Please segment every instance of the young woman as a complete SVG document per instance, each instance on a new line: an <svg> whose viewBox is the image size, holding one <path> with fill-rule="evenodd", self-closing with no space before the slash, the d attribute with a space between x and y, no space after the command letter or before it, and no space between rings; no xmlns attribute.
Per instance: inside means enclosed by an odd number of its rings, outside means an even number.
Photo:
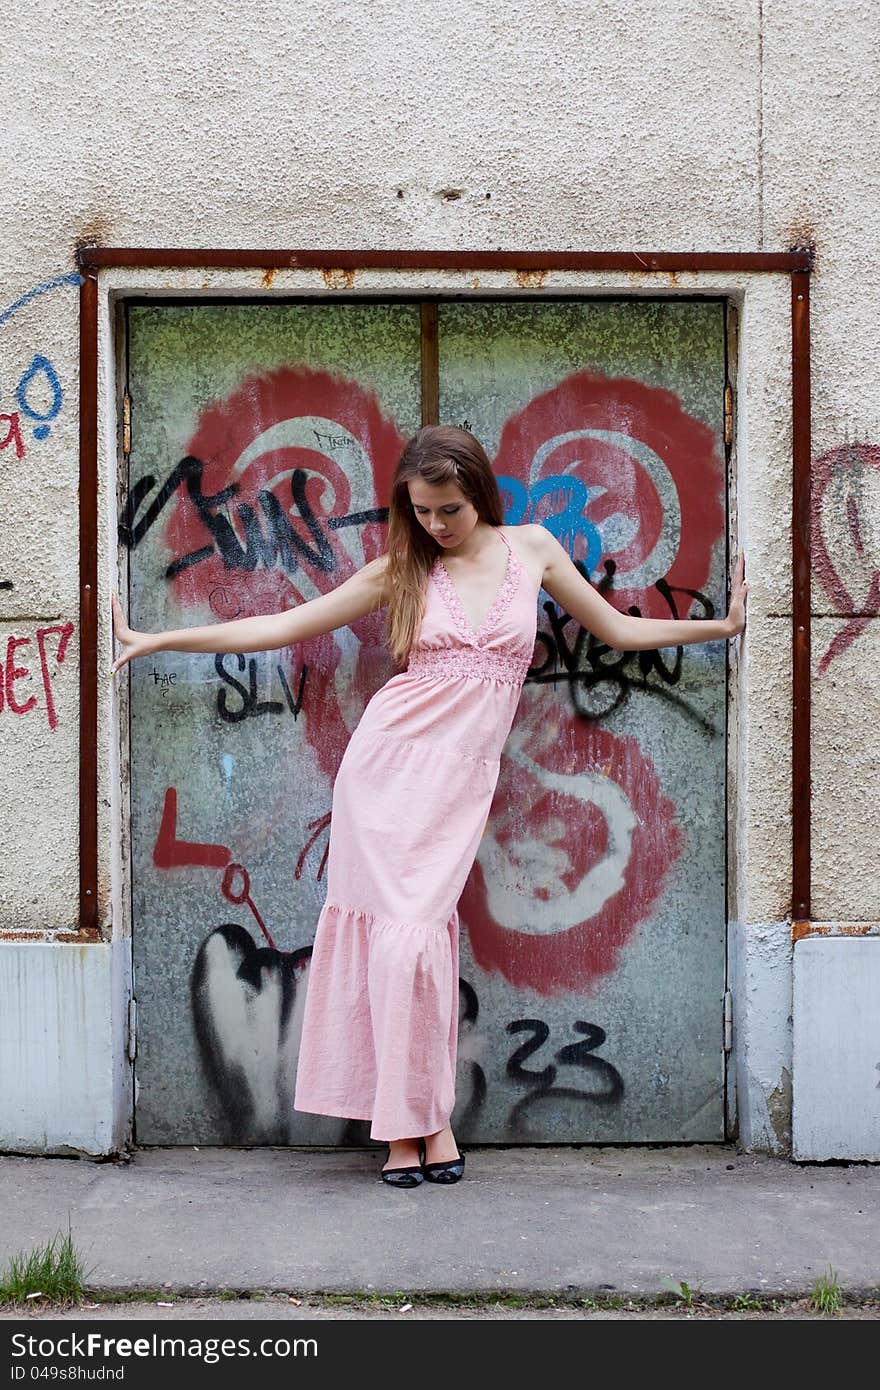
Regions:
<svg viewBox="0 0 880 1390"><path fill-rule="evenodd" d="M475 437L455 427L424 427L406 446L392 481L387 551L330 592L282 613L159 633L132 632L114 595L114 630L120 649L113 672L135 657L162 651L242 653L276 649L332 631L386 605L388 646L401 669L370 699L342 758L333 789L326 901L320 913L309 971L294 1101L300 1111L371 1120L371 1136L390 1145L381 1179L396 1187L459 1180L465 1164L448 1123L454 1106L458 1016L458 900L476 855L496 785L500 758L533 655L540 588L580 624L614 650L638 650L732 638L744 629L746 593L742 557L737 564L727 618L705 621L649 619L618 613L583 577L563 547L540 523L504 527L500 495L488 458Z"/></svg>

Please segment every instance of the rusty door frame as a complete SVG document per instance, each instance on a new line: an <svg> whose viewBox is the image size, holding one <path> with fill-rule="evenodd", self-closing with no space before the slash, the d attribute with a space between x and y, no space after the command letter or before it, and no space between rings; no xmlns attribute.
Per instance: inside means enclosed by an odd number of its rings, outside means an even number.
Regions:
<svg viewBox="0 0 880 1390"><path fill-rule="evenodd" d="M810 485L811 449L810 382L810 278L813 262L812 249L794 249L783 252L701 252L367 251L172 249L78 246L75 257L81 276L79 342L80 413L79 420L79 583L80 587L79 780L79 940L100 940L97 895L98 871L97 699L98 683L98 445L99 271L114 268L151 269L256 269L267 275L285 269L316 269L324 273L329 289L351 285L356 271L369 269L513 271L524 290L538 290L549 271L605 271L685 273L733 272L789 274L791 290L792 495L792 934L796 939L810 932L810 608ZM423 368L436 352L436 306L426 303L422 310ZM423 369L422 418L430 419L437 409L428 383L437 376Z"/></svg>

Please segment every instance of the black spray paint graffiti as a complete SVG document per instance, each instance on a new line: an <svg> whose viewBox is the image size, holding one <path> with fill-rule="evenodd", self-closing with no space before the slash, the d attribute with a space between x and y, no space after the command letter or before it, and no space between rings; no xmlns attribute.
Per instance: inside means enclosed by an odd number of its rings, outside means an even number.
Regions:
<svg viewBox="0 0 880 1390"><path fill-rule="evenodd" d="M226 654L216 654L214 660L215 669L222 682L232 690L238 698L237 704L232 704L225 689L219 689L217 699L217 709L220 719L228 723L238 723L246 719L266 715L281 715L285 709L296 719L301 711L308 670L307 664L302 667L296 696L293 695L281 664L275 662L275 671L284 695L284 701L258 698L258 662L256 657L247 658L239 652L235 657L239 673L248 672L248 682L247 687L227 670L225 664L228 658Z"/></svg>
<svg viewBox="0 0 880 1390"><path fill-rule="evenodd" d="M184 487L213 542L172 561L164 572L168 580L218 553L227 571L252 571L261 564L268 569L278 564L290 576L304 565L330 575L337 565L330 541L306 499L307 472L296 468L290 476L291 499L314 542L312 547L296 532L275 493L264 489L257 494L265 529L252 505L240 502L235 509L244 538L243 546L228 516L222 511L241 490L236 482L209 496L202 492L203 461L188 455L176 465L139 519L138 514L146 497L156 488L157 479L150 474L133 485L119 527L120 542L133 550L154 525L179 487ZM597 721L612 715L635 690L669 701L708 734L718 735L715 725L674 691L682 675L683 647L677 647L670 665L661 650L618 653L577 624L571 642L567 630L575 620L549 600L542 605L551 631L538 631L535 651L544 650L544 659L531 668L526 680L532 684L567 683L576 714ZM220 718L231 724L262 715L289 712L296 718L302 706L307 667L303 667L295 697L280 664L276 669L284 701L259 698L257 667L252 657L247 664L239 656L238 669L249 673L246 686L227 671L220 657L214 661L219 678L237 694L240 704L231 704L225 690L218 691L217 706ZM714 604L699 590L669 586L663 578L653 586L665 601L672 619L680 617L676 595L683 595L701 605L694 622L715 617ZM327 531L388 519L388 508L377 508L326 519ZM607 599L613 591L616 562L604 561L605 577L596 587ZM577 569L590 583L583 563L575 561ZM626 611L640 617L640 609L632 604Z"/></svg>
<svg viewBox="0 0 880 1390"><path fill-rule="evenodd" d="M119 525L120 542L133 550L153 526L178 488L183 485L213 542L174 560L166 567L165 576L169 580L218 553L228 570L252 571L261 563L268 569L278 564L290 576L302 566L332 574L337 564L330 542L306 499L307 471L295 468L290 477L291 500L314 542L312 547L294 529L276 494L264 488L256 495L265 526L265 531L254 507L248 503L237 503L235 510L245 540L242 545L231 522L222 511L241 490L236 482L211 495L202 493L203 462L188 455L176 465L139 520L135 520L145 499L154 489L158 480L150 474L133 485ZM327 530L387 520L388 508L377 508L326 519Z"/></svg>
<svg viewBox="0 0 880 1390"><path fill-rule="evenodd" d="M484 1106L488 1096L488 1087L486 1075L482 1065L473 1057L464 1063L470 1074L470 1093L457 1122L463 1134L468 1133ZM475 1034L479 1011L479 1000L475 990L465 979L459 978L459 993L462 1010L460 1015L459 1034L462 1057L469 1051L468 1044L470 1037Z"/></svg>
<svg viewBox="0 0 880 1390"><path fill-rule="evenodd" d="M532 1032L531 1039L516 1049L507 1064L507 1075L515 1082L531 1088L510 1111L508 1122L512 1129L517 1129L525 1112L537 1102L548 1099L572 1099L606 1105L619 1103L624 1093L624 1083L617 1069L605 1059L591 1055L606 1042L606 1032L598 1025L578 1020L572 1025L575 1032L584 1035L583 1041L566 1044L554 1054L555 1061L563 1066L576 1066L588 1073L596 1083L595 1089L585 1090L570 1086L555 1085L558 1068L550 1063L538 1071L525 1069L523 1062L539 1050L551 1035L548 1025L541 1019L521 1019L507 1024L507 1033Z"/></svg>
<svg viewBox="0 0 880 1390"><path fill-rule="evenodd" d="M523 1132L525 1115L534 1104L545 1099L578 1101L606 1105L619 1104L624 1094L624 1082L616 1068L607 1060L591 1055L606 1042L606 1032L596 1024L577 1020L572 1025L574 1031L584 1035L584 1041L565 1044L554 1055L555 1062L563 1066L577 1066L591 1074L597 1084L589 1090L555 1084L559 1068L549 1063L539 1071L527 1070L522 1064L541 1049L550 1037L550 1028L543 1019L515 1019L505 1027L508 1035L530 1030L533 1038L515 1049L506 1064L506 1075L514 1084L526 1086L529 1090L508 1112L505 1125L512 1138ZM457 1115L456 1125L466 1136L489 1098L489 1089L484 1068L475 1058L464 1061L470 1072L470 1096ZM459 986L463 1007L460 1019L460 1054L466 1059L469 1035L475 1033L479 1011L478 995L472 985L460 977Z"/></svg>
<svg viewBox="0 0 880 1390"><path fill-rule="evenodd" d="M574 641L570 645L565 628L575 621L568 613L557 614L555 603L548 601L542 604L550 625L550 633L538 631L535 647L546 652L544 660L530 669L526 681L538 684L561 682L568 684L573 707L578 715L594 720L606 718L620 707L634 689L672 703L708 733L717 734L715 726L672 690L682 677L683 647L677 646L672 664L667 666L662 650L619 652L603 643L577 623ZM671 618L680 618L675 595L685 595L701 604L701 612L692 620L699 621L715 617L715 608L709 598L698 590L671 588L662 578L653 586L667 604ZM615 568L614 560L605 560L606 576L597 587L606 599L612 591ZM633 616L641 616L640 609L633 604L626 611ZM585 579L584 565L574 562Z"/></svg>
<svg viewBox="0 0 880 1390"><path fill-rule="evenodd" d="M190 991L194 1026L203 1072L220 1105L225 1126L224 1142L288 1143L292 1094L289 1064L293 1042L291 1025L299 975L311 954L311 947L285 952L266 946L256 946L247 929L228 922L216 928L201 944L192 971Z"/></svg>
<svg viewBox="0 0 880 1390"><path fill-rule="evenodd" d="M255 944L247 929L227 922L213 930L199 947L191 978L193 1021L204 1075L222 1111L226 1142L291 1143L296 1116L292 1108L298 1039L300 991L312 946L287 952ZM550 1026L540 1018L516 1019L506 1025L507 1034L530 1032L530 1040L517 1046L506 1063L506 1075L515 1086L528 1088L507 1113L506 1128L512 1138L523 1135L526 1114L539 1102L567 1100L590 1106L618 1105L624 1096L624 1083L616 1067L594 1053L607 1041L603 1028L577 1019L571 1027L583 1040L565 1044L554 1052L554 1061L535 1071L522 1065L550 1039ZM479 1003L475 987L460 978L462 1073L467 1073L466 1094L459 1093L455 1124L465 1139L491 1096L485 1070L477 1060L467 1057L467 1041L478 1021ZM368 1143L369 1123L354 1120L340 1122L339 1142L346 1146ZM556 1084L559 1068L578 1067L593 1083L588 1087Z"/></svg>

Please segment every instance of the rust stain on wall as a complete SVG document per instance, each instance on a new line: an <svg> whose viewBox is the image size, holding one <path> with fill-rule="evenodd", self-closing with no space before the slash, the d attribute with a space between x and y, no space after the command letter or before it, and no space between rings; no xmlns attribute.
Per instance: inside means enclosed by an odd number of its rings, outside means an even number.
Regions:
<svg viewBox="0 0 880 1390"><path fill-rule="evenodd" d="M264 270L261 279L261 287L265 289L270 289L278 273L278 268L268 268Z"/></svg>
<svg viewBox="0 0 880 1390"><path fill-rule="evenodd" d="M768 1115L775 1135L783 1152L789 1152L791 1147L792 1083L792 1075L787 1069L783 1069L779 1085L767 1096Z"/></svg>
<svg viewBox="0 0 880 1390"><path fill-rule="evenodd" d="M808 250L814 258L817 252L819 239L815 224L809 218L799 218L791 221L783 233L783 243L788 250Z"/></svg>
<svg viewBox="0 0 880 1390"><path fill-rule="evenodd" d="M89 944L100 943L103 939L100 930L82 929L68 931L62 930L57 932L26 929L6 929L0 931L0 941L30 941L51 942L55 944Z"/></svg>
<svg viewBox="0 0 880 1390"><path fill-rule="evenodd" d="M356 272L352 269L333 268L321 270L321 274L327 289L342 290L351 289L355 281Z"/></svg>
<svg viewBox="0 0 880 1390"><path fill-rule="evenodd" d="M796 942L812 936L835 936L852 937L871 936L880 934L877 924L871 923L828 923L818 924L814 922L803 920L792 921L791 937L792 941Z"/></svg>
<svg viewBox="0 0 880 1390"><path fill-rule="evenodd" d="M84 219L74 240L74 244L77 250L93 246L105 246L113 244L114 236L112 219L101 213L96 213Z"/></svg>
<svg viewBox="0 0 880 1390"><path fill-rule="evenodd" d="M546 270L538 271L519 271L515 272L515 281L518 287L523 288L540 289L543 287L547 274Z"/></svg>

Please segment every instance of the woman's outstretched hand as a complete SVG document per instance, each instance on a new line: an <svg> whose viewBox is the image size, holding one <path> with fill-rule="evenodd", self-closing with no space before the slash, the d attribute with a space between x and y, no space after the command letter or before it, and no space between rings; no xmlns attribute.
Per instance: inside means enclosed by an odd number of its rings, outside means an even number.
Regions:
<svg viewBox="0 0 880 1390"><path fill-rule="evenodd" d="M748 592L748 585L744 578L745 564L745 555L741 553L737 560L734 572L733 583L727 617L731 629L730 636L735 637L744 631L746 620L746 604Z"/></svg>
<svg viewBox="0 0 880 1390"><path fill-rule="evenodd" d="M112 664L110 670L111 676L132 659L155 650L155 646L152 640L155 635L133 631L128 625L118 595L113 592L112 603L113 635L121 649Z"/></svg>

